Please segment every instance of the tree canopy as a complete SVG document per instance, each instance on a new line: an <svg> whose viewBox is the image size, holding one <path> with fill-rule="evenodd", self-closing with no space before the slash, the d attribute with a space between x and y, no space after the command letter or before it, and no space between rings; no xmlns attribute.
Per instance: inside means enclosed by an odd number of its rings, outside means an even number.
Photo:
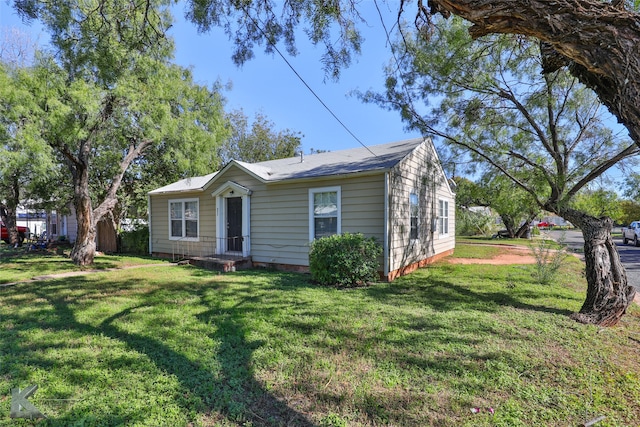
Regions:
<svg viewBox="0 0 640 427"><path fill-rule="evenodd" d="M40 199L39 195L43 187L51 188L50 184L57 177L54 157L50 148L40 133L39 125L42 116L37 113L36 101L29 89L31 80L28 72L10 64L16 64L8 61L0 63L0 159L0 202L4 207L3 221L7 226L12 244L18 243L18 235L16 227L17 206L22 202Z"/></svg>
<svg viewBox="0 0 640 427"><path fill-rule="evenodd" d="M97 223L115 208L122 182L131 165L153 161L156 173L164 169L188 175L206 174L218 166L217 148L228 133L223 108L223 100L217 87L208 88L194 83L190 71L170 63L174 43L163 34L172 21L165 2L148 2L144 9L133 3L117 2L91 4L84 2L49 3L25 1L16 4L27 17L40 19L50 32L55 55L43 55L32 69L31 94L37 105L28 114L40 116L39 131L43 138L67 166L73 185L73 196L78 226L78 235L71 256L78 265L91 264L95 251L95 236Z"/></svg>
<svg viewBox="0 0 640 427"><path fill-rule="evenodd" d="M248 162L258 162L294 156L296 151L301 148L301 133L288 130L275 131L275 124L262 113L256 114L251 124L242 110L237 110L226 114L229 120L230 136L222 145L219 150L219 156L223 164L233 159Z"/></svg>

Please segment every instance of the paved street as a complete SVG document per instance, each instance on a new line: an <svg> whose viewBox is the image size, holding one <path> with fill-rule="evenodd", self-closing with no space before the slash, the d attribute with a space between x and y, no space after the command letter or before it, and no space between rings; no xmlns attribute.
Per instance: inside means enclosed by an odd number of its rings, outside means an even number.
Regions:
<svg viewBox="0 0 640 427"><path fill-rule="evenodd" d="M634 286L640 291L640 247L635 247L632 245L624 245L619 237L614 239L622 262L626 270L628 279L628 283ZM584 251L584 241L580 230L568 230L564 231L552 230L544 232L557 241L563 241L569 248L573 252L582 254Z"/></svg>

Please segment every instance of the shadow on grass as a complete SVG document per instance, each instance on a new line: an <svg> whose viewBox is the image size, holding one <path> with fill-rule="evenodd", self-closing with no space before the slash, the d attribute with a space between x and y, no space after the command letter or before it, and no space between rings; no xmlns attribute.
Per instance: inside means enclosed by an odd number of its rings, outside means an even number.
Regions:
<svg viewBox="0 0 640 427"><path fill-rule="evenodd" d="M178 289L198 296L201 305L205 303L205 311L197 316L200 321L216 327L207 328L209 339L220 344L211 349L219 369L214 370L197 360L193 360L158 337L128 331L119 326L118 322L126 319L134 313L161 305L165 289L142 293L137 293L139 304L121 310L105 319L96 326L79 321L73 304L82 304L111 290L115 293L128 287L135 289L136 282L119 282L115 288L100 282L92 283L82 278L73 278L62 281L52 281L42 288L30 287L28 291L36 295L38 302L28 318L13 318L13 334L0 334L2 349L12 349L11 353L27 353L24 364L48 370L56 363L45 356L44 352L61 343L43 342L24 344L19 339L21 332L36 329L45 330L48 336L55 333L73 333L90 341L92 337L109 338L125 345L127 349L147 357L156 368L177 379L181 390L174 400L193 421L202 416L212 418L203 422L219 422L226 418L232 422L279 426L283 425L310 426L314 425L305 415L296 411L270 393L256 380L251 365L252 353L264 343L248 340L243 318L247 316L246 297L232 307L222 307L219 302L210 299L202 288L192 284L178 285ZM105 402L101 411L93 411L89 404L78 403L58 417L45 420L42 425L74 425L81 421L92 425L119 425L146 421L145 408L130 409L126 396L122 396L122 401ZM115 369L123 367L135 374L135 357L124 360L107 359L109 364L100 369ZM0 374L23 382L30 375L17 364L4 373L0 366ZM90 376L76 372L65 379L81 388L93 380ZM69 366L69 370L83 368L84 360L77 360L77 366ZM20 291L16 289L10 292L16 298ZM63 394L55 397L70 397Z"/></svg>
<svg viewBox="0 0 640 427"><path fill-rule="evenodd" d="M424 304L438 311L459 310L464 307L475 310L495 312L506 306L518 309L567 316L573 311L558 308L532 304L522 301L515 296L506 292L476 292L466 287L455 284L449 281L433 278L414 278L413 282L397 282L389 286L374 286L367 289L367 294L380 301L393 304L393 300L410 300Z"/></svg>

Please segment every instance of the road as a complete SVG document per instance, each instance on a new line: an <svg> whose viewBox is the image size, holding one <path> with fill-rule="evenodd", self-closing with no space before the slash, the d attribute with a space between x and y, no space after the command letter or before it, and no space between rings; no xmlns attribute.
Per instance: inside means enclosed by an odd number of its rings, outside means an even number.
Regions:
<svg viewBox="0 0 640 427"><path fill-rule="evenodd" d="M628 283L634 286L640 291L640 247L635 247L632 245L623 245L621 238L615 238L614 241L618 250L621 260L626 270ZM581 254L584 252L584 241L580 230L552 230L544 232L556 241L562 241L573 252Z"/></svg>

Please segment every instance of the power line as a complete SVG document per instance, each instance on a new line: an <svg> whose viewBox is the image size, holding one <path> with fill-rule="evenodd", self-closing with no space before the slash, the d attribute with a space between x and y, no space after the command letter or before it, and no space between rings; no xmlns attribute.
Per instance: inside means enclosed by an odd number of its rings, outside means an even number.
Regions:
<svg viewBox="0 0 640 427"><path fill-rule="evenodd" d="M379 157L375 153L356 136L343 122L308 84L281 52L276 45L267 34L263 31L262 27L247 11L243 6L243 11L248 19L249 18L267 41L274 49L282 59L298 78L322 105L336 120L357 142L374 156Z"/></svg>

